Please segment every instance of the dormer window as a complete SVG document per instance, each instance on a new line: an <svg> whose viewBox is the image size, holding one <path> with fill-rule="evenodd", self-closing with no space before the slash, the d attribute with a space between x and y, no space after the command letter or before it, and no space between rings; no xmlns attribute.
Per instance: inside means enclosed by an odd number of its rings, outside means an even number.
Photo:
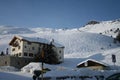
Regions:
<svg viewBox="0 0 120 80"><path fill-rule="evenodd" d="M15 47L19 46L18 40L17 42L16 40L13 44L14 48Z"/></svg>
<svg viewBox="0 0 120 80"><path fill-rule="evenodd" d="M15 51L15 48L13 48L12 51Z"/></svg>

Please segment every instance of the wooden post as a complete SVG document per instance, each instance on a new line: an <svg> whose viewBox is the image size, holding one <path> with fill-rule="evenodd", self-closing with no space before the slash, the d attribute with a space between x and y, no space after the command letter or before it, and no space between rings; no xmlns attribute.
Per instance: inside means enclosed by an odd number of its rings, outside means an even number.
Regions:
<svg viewBox="0 0 120 80"><path fill-rule="evenodd" d="M42 69L41 80L43 80L43 67L44 65L42 60Z"/></svg>
<svg viewBox="0 0 120 80"><path fill-rule="evenodd" d="M43 80L43 72L44 66L43 68L44 64L44 48L42 51L42 71L41 76L41 80Z"/></svg>

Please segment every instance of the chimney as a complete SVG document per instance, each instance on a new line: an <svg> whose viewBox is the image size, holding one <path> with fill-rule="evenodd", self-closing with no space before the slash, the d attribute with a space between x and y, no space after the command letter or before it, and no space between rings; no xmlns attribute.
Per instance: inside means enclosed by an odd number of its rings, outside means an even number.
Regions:
<svg viewBox="0 0 120 80"><path fill-rule="evenodd" d="M49 43L52 44L54 43L54 39L51 39L53 40Z"/></svg>
<svg viewBox="0 0 120 80"><path fill-rule="evenodd" d="M54 39L52 39L52 44L54 41Z"/></svg>

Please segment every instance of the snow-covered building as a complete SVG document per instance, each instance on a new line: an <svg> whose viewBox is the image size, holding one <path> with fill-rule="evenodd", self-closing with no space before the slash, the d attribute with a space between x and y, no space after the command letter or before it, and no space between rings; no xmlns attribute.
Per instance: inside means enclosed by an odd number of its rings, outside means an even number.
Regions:
<svg viewBox="0 0 120 80"><path fill-rule="evenodd" d="M20 36L14 36L12 40L11 40L9 44L10 46L11 55L14 56L19 57L30 58L34 58L37 54L41 54L41 53L44 47L45 48L49 48L51 46L53 47L51 48L55 53L56 57L57 55L58 62L63 62L64 58L64 46L62 46L62 45L57 43L53 40L54 41L49 41L45 39L41 38L32 38ZM46 55L50 54L48 53L49 54L44 54Z"/></svg>
<svg viewBox="0 0 120 80"><path fill-rule="evenodd" d="M77 63L77 68L89 68L93 70L102 70L106 69L107 65L104 63L97 61L93 59L88 59L84 61L83 61L78 64Z"/></svg>

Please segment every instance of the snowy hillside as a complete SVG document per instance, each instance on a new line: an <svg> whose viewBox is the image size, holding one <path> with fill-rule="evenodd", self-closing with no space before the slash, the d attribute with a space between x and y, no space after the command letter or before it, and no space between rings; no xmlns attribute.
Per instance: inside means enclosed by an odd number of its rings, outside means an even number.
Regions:
<svg viewBox="0 0 120 80"><path fill-rule="evenodd" d="M116 37L116 36L118 32L119 29L120 31L120 20L118 19L119 20L110 21L106 21L100 22L96 24L88 24L85 26L79 29L81 31L89 32L102 34L114 37Z"/></svg>
<svg viewBox="0 0 120 80"><path fill-rule="evenodd" d="M46 38L50 40L53 38L54 40L59 42L65 46L65 54L70 54L75 53L84 54L86 52L93 52L104 49L105 50L117 47L117 45L113 43L113 38L106 36L98 34L92 33L80 32L76 30L68 30L70 31L65 31L57 33L51 33L53 34L47 33L40 33L36 34L36 37L41 37ZM31 36L33 36L32 34ZM37 36L38 35L40 36Z"/></svg>

